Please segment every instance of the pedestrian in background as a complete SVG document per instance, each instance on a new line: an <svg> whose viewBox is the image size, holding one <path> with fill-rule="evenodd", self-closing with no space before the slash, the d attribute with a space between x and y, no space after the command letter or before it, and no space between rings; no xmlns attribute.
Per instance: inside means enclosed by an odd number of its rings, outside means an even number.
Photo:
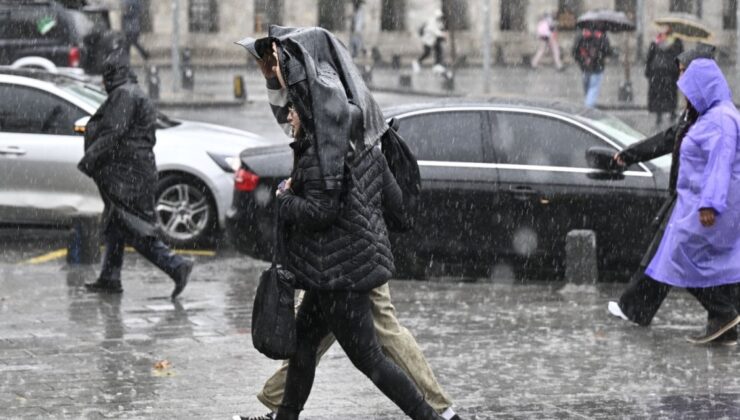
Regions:
<svg viewBox="0 0 740 420"><path fill-rule="evenodd" d="M122 0L122 28L126 38L127 47L126 49L129 54L132 46L136 48L140 55L145 61L149 59L149 53L139 44L139 38L141 31L141 16L143 12L143 8L141 0Z"/></svg>
<svg viewBox="0 0 740 420"><path fill-rule="evenodd" d="M648 112L656 114L656 126L661 126L664 113L669 113L671 121L675 119L677 100L677 88L676 83L680 73L675 63L676 58L683 52L683 42L674 36L670 28L666 28L658 34L655 41L651 42L647 56L645 71L645 75L648 80Z"/></svg>
<svg viewBox="0 0 740 420"><path fill-rule="evenodd" d="M423 46L423 51L420 57L412 63L413 72L417 73L421 70L421 65L434 51L434 61L433 72L440 74L445 73L446 69L443 63L443 50L442 43L446 40L447 36L444 23L444 15L441 9L437 9L432 17L419 28L419 33Z"/></svg>
<svg viewBox="0 0 740 420"><path fill-rule="evenodd" d="M726 333L737 335L736 326L739 322L737 286L740 281L740 114L732 101L729 85L716 63L708 59L696 59L688 67L677 83L679 88L699 117L682 141L677 187L678 196L664 235L653 259L645 273L658 281L674 286L684 287L707 309L708 317L705 333L687 339L698 344L714 340Z"/></svg>
<svg viewBox="0 0 740 420"><path fill-rule="evenodd" d="M365 0L352 0L353 6L353 13L351 18L350 35L350 51L352 58L356 58L361 55L364 55L365 50L364 47L363 35L365 16Z"/></svg>
<svg viewBox="0 0 740 420"><path fill-rule="evenodd" d="M595 107L600 91L603 79L603 74L606 58L613 54L607 34L605 30L597 26L591 26L582 29L578 35L574 43L572 53L582 72L582 79L585 97L584 105L589 108Z"/></svg>
<svg viewBox="0 0 740 420"><path fill-rule="evenodd" d="M105 245L105 251L102 268L98 281L84 285L91 292L122 293L121 278L125 244L129 243L143 256L171 277L176 285L170 297L176 298L186 287L194 263L175 254L157 238L157 220L155 212L155 197L157 181L157 170L153 151L156 141L155 135L157 114L152 103L139 87L135 77L129 68L128 57L123 40L113 44L113 50L106 57L103 64L103 80L108 97L85 126L85 153L77 168L94 180L101 194L104 204L102 227Z"/></svg>
<svg viewBox="0 0 740 420"><path fill-rule="evenodd" d="M557 36L556 25L552 16L549 12L544 14L538 22L536 29L539 45L531 64L532 68L537 68L540 60L546 51L550 49L556 69L562 70L563 66L560 57L560 48L557 41Z"/></svg>

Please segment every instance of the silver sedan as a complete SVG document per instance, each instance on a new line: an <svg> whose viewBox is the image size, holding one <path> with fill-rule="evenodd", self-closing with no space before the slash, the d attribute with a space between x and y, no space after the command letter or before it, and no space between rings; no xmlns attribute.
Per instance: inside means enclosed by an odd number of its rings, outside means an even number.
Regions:
<svg viewBox="0 0 740 420"><path fill-rule="evenodd" d="M62 76L33 72L27 74L0 71L0 224L46 226L69 226L76 217L98 215L104 207L95 184L75 168L83 153L83 137L74 132L75 123L80 124L93 114L106 97L97 87ZM225 213L231 204L234 186L234 167L239 164L238 154L245 149L269 144L268 140L252 133L215 125L186 121L173 121L160 114L157 133L157 144L154 149L159 175L156 209L163 238L175 246L193 246L213 237L224 225Z"/></svg>

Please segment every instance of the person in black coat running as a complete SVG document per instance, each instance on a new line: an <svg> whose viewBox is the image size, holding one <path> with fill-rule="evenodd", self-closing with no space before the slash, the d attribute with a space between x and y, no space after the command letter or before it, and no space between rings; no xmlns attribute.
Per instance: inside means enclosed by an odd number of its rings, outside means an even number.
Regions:
<svg viewBox="0 0 740 420"><path fill-rule="evenodd" d="M175 254L156 237L155 190L157 183L157 172L153 150L155 144L156 112L151 102L136 83L136 79L129 68L128 55L121 40L115 40L111 42L112 50L104 60L104 83L108 96L106 100L88 122L85 134L85 153L78 165L79 170L92 178L97 185L105 205L102 224L106 247L101 274L96 282L84 285L91 292L122 293L121 274L125 243L129 243L141 254L171 277L176 282L171 297L176 298L184 289L193 266L192 262Z"/></svg>
<svg viewBox="0 0 740 420"><path fill-rule="evenodd" d="M607 308L612 315L635 323L642 326L648 326L657 312L670 290L670 286L654 280L645 274L645 269L652 259L660 243L672 209L676 201L676 186L678 175L681 142L691 126L698 119L698 114L692 107L687 107L681 115L678 122L664 131L630 146L615 155L615 159L620 166L626 166L639 162L647 161L668 154L672 154L672 162L669 179L669 196L654 219L653 226L657 230L638 269L631 278L630 283L618 301L610 301ZM691 61L698 58L714 58L714 47L707 44L700 44L694 49L686 51L677 57L676 63L681 72L687 68ZM720 340L735 341L737 332L734 336L724 337Z"/></svg>

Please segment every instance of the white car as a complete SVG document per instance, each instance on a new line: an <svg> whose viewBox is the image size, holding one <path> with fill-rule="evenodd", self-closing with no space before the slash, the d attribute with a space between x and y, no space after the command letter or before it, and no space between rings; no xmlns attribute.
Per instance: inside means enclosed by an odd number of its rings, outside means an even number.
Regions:
<svg viewBox="0 0 740 420"><path fill-rule="evenodd" d="M75 124L81 124L94 113L107 97L98 87L71 78L39 71L19 70L0 70L0 225L67 227L78 217L95 216L102 212L103 205L94 182L77 170L77 164L83 155L83 137L74 132ZM239 153L246 148L268 145L269 140L252 133L215 125L186 121L173 121L160 114L156 135L157 143L154 149L159 175L156 208L163 238L174 246L193 246L211 238L224 227L225 215L231 204L234 187L234 169L239 163Z"/></svg>

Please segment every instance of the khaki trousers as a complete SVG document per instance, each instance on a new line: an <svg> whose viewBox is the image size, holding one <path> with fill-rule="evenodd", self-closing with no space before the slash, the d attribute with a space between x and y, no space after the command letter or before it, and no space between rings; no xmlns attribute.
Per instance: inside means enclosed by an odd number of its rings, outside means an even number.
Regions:
<svg viewBox="0 0 740 420"><path fill-rule="evenodd" d="M428 403L438 412L442 412L453 405L451 400L442 389L421 351L415 339L409 331L399 323L396 317L395 309L391 302L389 287L387 283L369 292L372 305L372 314L378 341L384 353L406 373L415 384ZM282 365L267 381L256 398L272 411L276 412L282 399L287 375L288 361L284 361ZM317 363L335 341L334 335L329 334L321 341L317 354ZM297 298L297 307L303 297L303 291Z"/></svg>

